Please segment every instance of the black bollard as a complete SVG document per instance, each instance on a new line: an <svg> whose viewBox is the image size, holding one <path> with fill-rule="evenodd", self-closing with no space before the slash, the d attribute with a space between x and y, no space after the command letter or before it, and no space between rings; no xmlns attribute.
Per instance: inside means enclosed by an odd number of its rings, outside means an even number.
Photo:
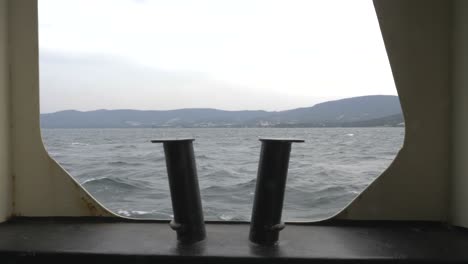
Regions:
<svg viewBox="0 0 468 264"><path fill-rule="evenodd" d="M278 241L279 233L284 227L284 223L281 222L281 218L288 167L292 143L297 142L304 142L304 140L296 139L266 138L261 138L262 145L258 170L256 186L249 236L250 241L262 245L273 245Z"/></svg>
<svg viewBox="0 0 468 264"><path fill-rule="evenodd" d="M172 202L174 218L169 225L177 232L177 238L179 242L186 244L194 243L205 239L206 236L197 173L193 147L192 142L195 140L190 138L188 139L172 139L152 140L151 143L163 143Z"/></svg>

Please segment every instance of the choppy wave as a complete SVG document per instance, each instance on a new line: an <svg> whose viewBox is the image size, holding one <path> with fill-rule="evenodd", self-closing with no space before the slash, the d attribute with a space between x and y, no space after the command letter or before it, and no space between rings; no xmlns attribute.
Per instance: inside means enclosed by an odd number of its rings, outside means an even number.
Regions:
<svg viewBox="0 0 468 264"><path fill-rule="evenodd" d="M221 214L219 217L220 220L229 221L244 221L246 220L245 217L244 217L237 215Z"/></svg>
<svg viewBox="0 0 468 264"><path fill-rule="evenodd" d="M95 188L102 187L110 189L122 189L127 191L130 190L144 190L149 188L142 182L131 181L124 179L115 178L103 177L98 178L94 178L88 179L82 182L81 184L86 187L91 186Z"/></svg>
<svg viewBox="0 0 468 264"><path fill-rule="evenodd" d="M110 161L106 163L110 166L140 166L144 165L144 163L134 162L117 161Z"/></svg>
<svg viewBox="0 0 468 264"><path fill-rule="evenodd" d="M116 213L126 217L168 219L172 218L172 210L163 148L148 142L154 138L160 138L168 134L177 137L197 136L194 145L204 211L206 220L248 221L250 217L255 188L260 148L258 136L287 137L305 138L306 143L293 145L290 161L283 216L284 221L306 221L326 218L336 213L353 199L389 165L402 145L404 132L403 128L299 128L287 129L111 129L107 130L81 129L49 129L43 130L43 138L50 155L56 159L67 171L71 172L84 187L101 202Z"/></svg>
<svg viewBox="0 0 468 264"><path fill-rule="evenodd" d="M173 217L173 215L171 214L167 214L156 211L151 211L131 210L118 209L114 212L120 215L125 217L136 218L141 218L164 219L169 219Z"/></svg>
<svg viewBox="0 0 468 264"><path fill-rule="evenodd" d="M113 146L112 149L118 149L116 150L123 149L135 149L138 147L135 145L115 145L117 146Z"/></svg>
<svg viewBox="0 0 468 264"><path fill-rule="evenodd" d="M76 146L88 146L89 144L77 142L73 142L69 145Z"/></svg>

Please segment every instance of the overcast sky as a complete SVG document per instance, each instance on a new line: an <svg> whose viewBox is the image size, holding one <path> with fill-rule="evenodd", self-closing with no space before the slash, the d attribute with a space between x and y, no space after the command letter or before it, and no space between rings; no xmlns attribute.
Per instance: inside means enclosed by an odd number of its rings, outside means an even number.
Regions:
<svg viewBox="0 0 468 264"><path fill-rule="evenodd" d="M41 112L45 113L68 109L86 110L105 109L169 109L201 107L231 110L251 109L280 110L311 106L319 102L346 97L375 94L397 94L372 2L368 0L349 1L323 0L78 0L40 0L39 5L39 27L41 94Z"/></svg>

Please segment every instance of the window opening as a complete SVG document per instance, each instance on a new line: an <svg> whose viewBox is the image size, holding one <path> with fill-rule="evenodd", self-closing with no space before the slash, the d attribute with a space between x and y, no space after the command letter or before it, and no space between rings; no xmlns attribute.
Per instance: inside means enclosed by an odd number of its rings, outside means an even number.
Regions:
<svg viewBox="0 0 468 264"><path fill-rule="evenodd" d="M122 0L116 1L52 0L39 2L41 121L43 141L50 155L55 159L96 198L112 211L124 216L139 218L171 219L172 211L163 150L148 140L168 137L193 138L205 220L250 220L260 151L259 137L280 137L303 138L307 143L295 145L291 154L282 218L287 221L313 221L330 217L344 207L388 167L401 147L404 139L404 121L374 9L371 1L302 1L298 0L200 1L180 0L168 1Z"/></svg>

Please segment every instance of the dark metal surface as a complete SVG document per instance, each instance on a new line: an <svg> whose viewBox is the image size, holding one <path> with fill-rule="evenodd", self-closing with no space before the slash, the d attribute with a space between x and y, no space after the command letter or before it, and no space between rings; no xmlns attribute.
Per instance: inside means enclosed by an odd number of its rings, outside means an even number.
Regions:
<svg viewBox="0 0 468 264"><path fill-rule="evenodd" d="M170 223L170 227L176 231L178 240L182 243L194 243L205 239L206 235L203 213L196 167L194 152L192 143L194 139L165 139L163 140L152 140L151 143L163 143L166 161L174 218Z"/></svg>
<svg viewBox="0 0 468 264"><path fill-rule="evenodd" d="M252 213L249 237L250 241L262 245L274 245L278 240L280 231L285 227L281 220L282 211L291 147L292 142L305 142L298 139L261 138L262 145L261 150L256 184L256 188Z"/></svg>
<svg viewBox="0 0 468 264"><path fill-rule="evenodd" d="M260 137L259 140L263 142L265 141L268 142L283 142L298 143L302 143L306 141L302 139L290 138L268 138Z"/></svg>
<svg viewBox="0 0 468 264"><path fill-rule="evenodd" d="M108 222L104 219L93 220L76 218L54 220L44 219L18 219L0 225L0 263L38 263L41 259L49 263L188 263L367 263L468 263L468 230L448 227L439 224L416 222L403 223L359 222L344 222L309 225L289 225L282 233L282 237L278 245L271 247L261 246L248 242L247 236L249 224L207 224L207 240L191 245L179 244L165 223L119 223L112 219Z"/></svg>
<svg viewBox="0 0 468 264"><path fill-rule="evenodd" d="M192 142L196 139L192 138L164 138L166 139L161 139L151 140L152 143L157 143L174 142L179 142L188 141Z"/></svg>

